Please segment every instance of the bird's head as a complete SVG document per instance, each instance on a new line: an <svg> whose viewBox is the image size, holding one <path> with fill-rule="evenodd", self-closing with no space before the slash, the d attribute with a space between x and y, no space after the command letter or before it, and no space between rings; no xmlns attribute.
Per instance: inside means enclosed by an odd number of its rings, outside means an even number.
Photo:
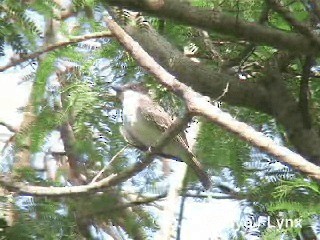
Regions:
<svg viewBox="0 0 320 240"><path fill-rule="evenodd" d="M146 95L148 94L148 90L140 83L136 83L134 84L116 85L115 85L111 87L114 91L116 91L117 96L122 102L123 100L123 98L127 96L137 96L142 95L140 94Z"/></svg>

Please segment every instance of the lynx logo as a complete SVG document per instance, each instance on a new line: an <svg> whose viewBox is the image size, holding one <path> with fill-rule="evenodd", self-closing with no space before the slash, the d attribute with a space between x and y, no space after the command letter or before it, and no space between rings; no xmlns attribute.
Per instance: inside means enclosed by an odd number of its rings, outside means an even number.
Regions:
<svg viewBox="0 0 320 240"><path fill-rule="evenodd" d="M296 219L286 218L277 218L273 219L272 220L270 216L264 217L263 217L256 219L252 217L247 217L243 223L243 227L248 230L259 229L260 227L273 228L281 229L288 228L301 228L302 226L301 219L297 218Z"/></svg>

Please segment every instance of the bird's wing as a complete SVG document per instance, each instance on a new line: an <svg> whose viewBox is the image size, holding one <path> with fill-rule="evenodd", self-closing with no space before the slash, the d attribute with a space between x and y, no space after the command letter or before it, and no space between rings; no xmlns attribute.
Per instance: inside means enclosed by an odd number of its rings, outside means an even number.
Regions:
<svg viewBox="0 0 320 240"><path fill-rule="evenodd" d="M161 132L165 132L168 128L173 122L173 120L169 114L159 105L154 102L150 99L141 99L141 101L145 101L140 105L143 107L138 107L138 110L142 115L152 126L153 127L157 129Z"/></svg>
<svg viewBox="0 0 320 240"><path fill-rule="evenodd" d="M148 104L142 104L148 107L140 108L138 109L143 116L150 124L154 124L153 128L157 128L163 133L170 127L174 120L161 106L150 100L148 100ZM180 132L175 138L176 142L177 141L186 149L185 154L186 152L185 158L179 159L184 162L190 167L191 167L196 174L199 178L205 188L209 189L211 185L211 181L209 176L207 174L203 169L201 164L196 158L190 150L187 141L184 131Z"/></svg>
<svg viewBox="0 0 320 240"><path fill-rule="evenodd" d="M139 108L139 110L146 120L147 119L150 123L154 123L154 127L158 128L161 132L164 132L170 127L174 120L174 118L167 113L161 106L157 104L152 101L152 103L144 104L144 105L149 107L143 108ZM188 143L185 135L183 131L176 136L176 139L187 149L189 149Z"/></svg>

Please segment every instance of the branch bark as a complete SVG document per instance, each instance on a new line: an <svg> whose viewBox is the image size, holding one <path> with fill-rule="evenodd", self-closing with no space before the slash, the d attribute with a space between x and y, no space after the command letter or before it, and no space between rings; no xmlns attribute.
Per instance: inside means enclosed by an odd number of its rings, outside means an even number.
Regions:
<svg viewBox="0 0 320 240"><path fill-rule="evenodd" d="M164 68L174 76L187 85L192 87L196 91L201 93L214 99L218 98L224 90L227 84L229 84L228 94L224 96L223 101L233 105L238 105L261 110L267 113L272 113L272 109L268 106L269 94L261 84L254 82L241 82L238 78L222 73L218 72L210 66L200 63L195 63L187 57L150 27L150 29L141 30L131 26L125 28L129 35L133 37L142 47L150 55ZM255 102L251 100L255 98Z"/></svg>
<svg viewBox="0 0 320 240"><path fill-rule="evenodd" d="M239 137L269 153L280 159L282 162L286 163L316 179L320 179L320 167L309 162L299 155L282 146L279 146L270 139L266 137L261 133L257 132L251 127L234 119L228 114L223 112L209 102L207 98L194 91L189 87L178 81L142 49L140 45L136 42L113 21L108 18L107 22L110 29L120 42L137 61L143 67L157 78L159 82L180 96L185 100L190 112L196 115L201 115L206 117L211 121L238 135ZM85 193L95 191L114 186L119 183L124 181L133 176L142 170L152 162L152 154L163 147L168 139L181 130L181 124L175 123L161 138L157 143L155 147L151 152L147 153L144 161L135 165L131 168L97 182L85 186L63 187L46 187L28 186L22 183L13 183L3 178L0 181L1 184L9 189L17 191L21 193L42 196L56 196Z"/></svg>
<svg viewBox="0 0 320 240"><path fill-rule="evenodd" d="M301 113L299 110L299 104L288 89L278 69L274 67L271 68L267 67L263 77L254 82L247 81L247 82L240 81L236 78L229 75L220 73L216 71L210 66L200 63L195 63L186 57L161 36L155 32L152 28L141 30L134 27L127 27L126 30L143 48L147 52L164 68L170 72L175 77L198 92L214 99L221 95L227 84L229 84L229 89L227 94L221 100L232 105L248 107L268 114L274 117L287 131L289 140L296 148L299 153L318 165L320 165L320 139L316 128L309 129L305 128ZM282 62L277 64L281 67Z"/></svg>
<svg viewBox="0 0 320 240"><path fill-rule="evenodd" d="M223 112L218 108L212 105L207 98L192 90L191 88L184 84L179 82L174 76L169 73L162 67L136 42L116 23L110 19L106 19L109 28L118 40L143 68L156 77L159 82L170 90L174 92L185 100L189 111L195 115L199 115L204 116L211 121L219 125L238 136L244 140L281 160L281 161L286 163L316 179L320 179L320 167L312 163L285 147L279 146L269 138L256 131L251 127L234 119L228 114Z"/></svg>
<svg viewBox="0 0 320 240"><path fill-rule="evenodd" d="M132 10L141 11L151 14L160 18L165 18L177 21L177 22L202 29L210 32L214 31L223 34L231 36L261 45L266 45L296 53L315 53L320 51L319 46L312 46L308 38L299 34L287 32L250 22L247 22L223 13L218 10L206 8L195 7L180 1L172 0L108 0L107 4L127 8Z"/></svg>
<svg viewBox="0 0 320 240"><path fill-rule="evenodd" d="M309 129L312 127L312 121L311 116L309 110L309 95L310 91L309 86L310 73L310 69L314 60L314 58L310 56L306 56L305 63L304 62L302 74L300 82L299 101L299 105L303 120L305 127Z"/></svg>

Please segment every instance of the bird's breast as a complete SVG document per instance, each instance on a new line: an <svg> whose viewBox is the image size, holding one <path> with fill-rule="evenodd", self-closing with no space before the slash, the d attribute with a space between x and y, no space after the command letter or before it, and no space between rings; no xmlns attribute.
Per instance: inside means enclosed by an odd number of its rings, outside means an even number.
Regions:
<svg viewBox="0 0 320 240"><path fill-rule="evenodd" d="M157 129L153 127L153 125L148 122L140 111L138 107L130 106L124 106L123 109L123 131L124 131L129 135L130 135L135 139L146 146L151 146L155 143L157 139L161 134L161 132Z"/></svg>
<svg viewBox="0 0 320 240"><path fill-rule="evenodd" d="M134 98L127 99L125 98L123 102L123 118L124 124L128 124L132 125L134 122L138 121L137 117L138 111L138 100Z"/></svg>

